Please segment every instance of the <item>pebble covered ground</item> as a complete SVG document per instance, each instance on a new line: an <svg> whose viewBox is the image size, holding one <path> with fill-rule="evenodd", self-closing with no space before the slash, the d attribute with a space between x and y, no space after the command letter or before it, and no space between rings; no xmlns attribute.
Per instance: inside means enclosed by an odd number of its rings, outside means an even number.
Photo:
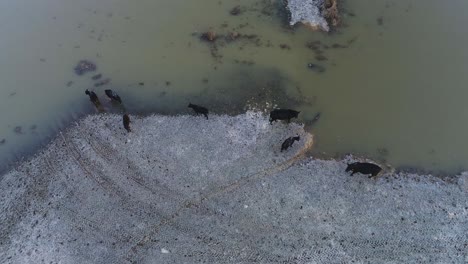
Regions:
<svg viewBox="0 0 468 264"><path fill-rule="evenodd" d="M61 134L38 155L0 178L0 263L351 263L462 263L468 260L468 175L461 174L449 182L430 176L393 174L389 172L374 179L358 174L351 177L345 173L346 161L327 161L308 158L304 154L312 148L312 136L304 131L302 125L281 123L269 124L267 117L255 111L235 116L194 116L186 115L173 117L156 115L145 117L130 116L132 132L127 133L122 124L122 116L107 114L88 116ZM299 134L302 139L285 152L279 152L285 138Z"/></svg>

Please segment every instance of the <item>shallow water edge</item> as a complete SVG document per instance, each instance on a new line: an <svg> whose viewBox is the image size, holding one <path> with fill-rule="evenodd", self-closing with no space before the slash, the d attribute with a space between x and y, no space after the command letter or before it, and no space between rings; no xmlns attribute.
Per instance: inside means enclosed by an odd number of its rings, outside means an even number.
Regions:
<svg viewBox="0 0 468 264"><path fill-rule="evenodd" d="M404 175L432 177L436 177L449 182L454 182L461 175L468 172L463 170L454 173L440 170L436 171L415 167L395 167L390 164L376 160L366 156L360 156L352 153L336 155L335 157L324 156L317 152L312 147L305 152L304 158L316 160L333 160L338 162L347 163L358 161L369 162L378 164L384 168L384 174L393 177L404 177ZM0 168L0 175L4 175L10 171L22 166L38 156L52 144L63 136L63 134L69 133L86 120L101 116L113 116L117 113L97 113L93 114L87 113L82 113L81 116L70 116L70 119L62 121L62 128L59 128L55 135L47 138L39 144L31 147L23 152L17 155L17 159L8 163L4 163ZM179 118L183 117L200 118L188 110L181 114L157 114L153 111L147 112L140 111L138 115L130 114L131 119L142 119L154 116L163 116L169 118ZM261 116L267 121L269 112L265 111L260 111L257 104L253 109L243 113L236 111L229 114L210 114L210 117L221 117L225 116L236 117L248 115ZM306 123L291 121L291 124L295 126L299 125L305 129L306 133L312 137L310 125ZM285 122L277 121L271 126L289 126ZM122 124L118 124L123 128Z"/></svg>

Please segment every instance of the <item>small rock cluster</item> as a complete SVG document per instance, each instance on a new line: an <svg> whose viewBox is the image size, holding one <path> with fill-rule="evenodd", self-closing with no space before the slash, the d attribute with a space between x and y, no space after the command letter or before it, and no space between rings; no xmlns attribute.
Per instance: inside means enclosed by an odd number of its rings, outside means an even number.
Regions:
<svg viewBox="0 0 468 264"><path fill-rule="evenodd" d="M337 26L339 23L339 15L337 7L337 0L287 0L287 8L291 14L290 19L290 25L292 26L298 23L301 23L315 30L330 31L330 26Z"/></svg>

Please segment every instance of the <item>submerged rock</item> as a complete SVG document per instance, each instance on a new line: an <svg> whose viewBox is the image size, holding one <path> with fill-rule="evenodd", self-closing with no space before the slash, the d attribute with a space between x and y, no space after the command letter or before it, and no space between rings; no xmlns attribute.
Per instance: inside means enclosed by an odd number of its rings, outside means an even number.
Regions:
<svg viewBox="0 0 468 264"><path fill-rule="evenodd" d="M97 69L96 65L92 62L87 60L81 60L76 66L74 69L75 73L78 75L82 75L88 72L91 72L96 70Z"/></svg>
<svg viewBox="0 0 468 264"><path fill-rule="evenodd" d="M14 129L14 133L17 134L23 134L22 127L23 126L16 126Z"/></svg>
<svg viewBox="0 0 468 264"><path fill-rule="evenodd" d="M327 21L329 25L333 26L337 26L339 24L340 20L337 4L337 0L325 0L324 3L323 10L322 12L324 17Z"/></svg>
<svg viewBox="0 0 468 264"><path fill-rule="evenodd" d="M242 13L242 10L240 6L235 6L237 7L232 8L230 12L231 15L236 16Z"/></svg>
<svg viewBox="0 0 468 264"><path fill-rule="evenodd" d="M107 78L105 79L95 83L94 85L95 87L99 87L109 84L111 80L110 78Z"/></svg>
<svg viewBox="0 0 468 264"><path fill-rule="evenodd" d="M103 74L97 74L91 77L92 80L97 80L101 79L102 75Z"/></svg>
<svg viewBox="0 0 468 264"><path fill-rule="evenodd" d="M200 39L206 41L210 42L214 42L215 41L217 37L215 32L213 31L208 31L201 34Z"/></svg>
<svg viewBox="0 0 468 264"><path fill-rule="evenodd" d="M312 63L308 63L307 66L307 67L313 71L318 73L322 73L325 72L325 67L322 66L317 64Z"/></svg>

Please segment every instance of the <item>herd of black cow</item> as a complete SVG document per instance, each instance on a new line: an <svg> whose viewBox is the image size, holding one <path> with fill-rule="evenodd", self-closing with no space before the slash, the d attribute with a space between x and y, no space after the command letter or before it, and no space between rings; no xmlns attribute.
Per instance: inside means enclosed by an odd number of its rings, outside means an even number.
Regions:
<svg viewBox="0 0 468 264"><path fill-rule="evenodd" d="M369 178L377 175L382 169L381 167L375 164L366 162L355 162L348 165L345 171L347 172L351 171L351 175L356 173L360 173L370 175ZM270 124L278 120L286 120L289 124L292 118L297 118L300 112L295 110L287 109L275 109L270 112L270 118L269 120ZM208 109L202 106L197 105L189 103L188 107L193 109L197 115L201 114L208 119ZM282 144L281 147L281 152L285 151L292 146L294 142L300 140L299 136L288 137ZM92 91L86 90L85 94L89 96L91 102L99 109L101 108L101 104L99 99L96 93ZM122 104L122 101L119 95L114 91L110 89L106 89L105 93L110 100L120 104ZM130 118L128 114L124 112L123 117L123 125L127 132L131 132L130 125Z"/></svg>

